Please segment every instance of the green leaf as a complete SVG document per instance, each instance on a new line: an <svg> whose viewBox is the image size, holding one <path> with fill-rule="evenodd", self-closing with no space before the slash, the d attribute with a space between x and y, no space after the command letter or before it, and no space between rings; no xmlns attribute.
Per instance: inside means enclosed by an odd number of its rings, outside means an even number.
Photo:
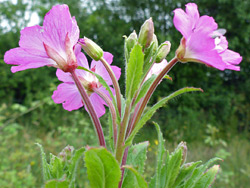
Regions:
<svg viewBox="0 0 250 188"><path fill-rule="evenodd" d="M163 160L163 156L166 150L165 149L165 145L164 147L165 142L163 138L162 131L161 133L160 126L155 122L153 122L156 128L158 135L158 142L159 142L158 146L157 161L156 168L156 172L155 176L151 179L150 183L150 187L160 187L160 175L162 167L163 163L162 165Z"/></svg>
<svg viewBox="0 0 250 188"><path fill-rule="evenodd" d="M144 55L142 51L142 47L138 44L136 44L131 51L130 55L129 62L127 65L126 76L126 98L129 100L131 100L135 93L138 89L141 81L141 77L143 73L143 69Z"/></svg>
<svg viewBox="0 0 250 188"><path fill-rule="evenodd" d="M62 181L58 180L51 180L47 182L46 181L45 188L69 188L69 182L66 180Z"/></svg>
<svg viewBox="0 0 250 188"><path fill-rule="evenodd" d="M183 184L185 180L189 178L192 174L197 165L198 165L202 162L200 161L196 161L198 162L189 163L185 164L181 167L180 172L173 186L173 188L177 187L178 186Z"/></svg>
<svg viewBox="0 0 250 188"><path fill-rule="evenodd" d="M163 180L161 186L167 188L172 188L173 185L179 173L180 168L182 160L182 148L179 149L171 154L167 159L166 163L162 170L161 175L161 180Z"/></svg>
<svg viewBox="0 0 250 188"><path fill-rule="evenodd" d="M195 169L192 175L185 183L184 188L193 188L198 180L199 180L202 175L210 165L216 161L220 160L222 159L215 157L217 158L210 159L206 164L202 165Z"/></svg>
<svg viewBox="0 0 250 188"><path fill-rule="evenodd" d="M109 132L109 144L112 151L114 151L114 136L113 131L112 116L110 110L108 114L108 118Z"/></svg>
<svg viewBox="0 0 250 188"><path fill-rule="evenodd" d="M40 148L42 163L42 168L43 178L44 182L52 178L51 175L49 168L49 166L46 159L46 155L43 149L42 145L41 145L38 143L35 144Z"/></svg>
<svg viewBox="0 0 250 188"><path fill-rule="evenodd" d="M70 180L70 185L72 185L75 181L77 167L80 159L83 155L84 151L85 153L85 148L81 147L83 148L81 148L75 151L74 155L71 160L71 163L70 163L68 168L70 173L69 177L68 177L71 181Z"/></svg>
<svg viewBox="0 0 250 188"><path fill-rule="evenodd" d="M123 181L122 188L147 188L148 186L145 180L133 167L125 165L125 166L122 167L128 169L130 173L128 173L129 175L125 177Z"/></svg>
<svg viewBox="0 0 250 188"><path fill-rule="evenodd" d="M219 165L214 165L214 166L207 170L202 176L196 183L194 186L194 188L206 188L210 187L210 186L213 182L215 179L217 172L218 174L219 169Z"/></svg>
<svg viewBox="0 0 250 188"><path fill-rule="evenodd" d="M147 156L146 157L147 152L147 148L149 144L149 142L147 141L140 143L132 146L130 147L128 152L127 163L125 163L134 167L138 172L142 174L144 171L144 167Z"/></svg>
<svg viewBox="0 0 250 188"><path fill-rule="evenodd" d="M121 177L121 173L119 165L113 155L104 148L92 148L85 152L85 164L87 168L88 179L89 179L91 187L96 188L117 188Z"/></svg>
<svg viewBox="0 0 250 188"><path fill-rule="evenodd" d="M52 154L50 154L50 162L49 167L51 174L52 178L58 179L62 178L62 177L64 174L64 166L62 160L56 156L55 156Z"/></svg>
<svg viewBox="0 0 250 188"><path fill-rule="evenodd" d="M156 77L156 75L152 75L149 79L144 82L136 99L134 104L137 104L140 100L143 96L144 97L148 90L151 85L155 79Z"/></svg>
<svg viewBox="0 0 250 188"><path fill-rule="evenodd" d="M126 139L125 146L127 146L131 145L134 138L137 133L150 118L151 120L151 118L156 111L158 109L168 102L171 99L181 94L189 92L198 91L202 91L202 89L198 88L190 87L187 87L183 88L162 99L158 102L152 107L144 114L143 114L141 119L138 123L133 131L127 140Z"/></svg>

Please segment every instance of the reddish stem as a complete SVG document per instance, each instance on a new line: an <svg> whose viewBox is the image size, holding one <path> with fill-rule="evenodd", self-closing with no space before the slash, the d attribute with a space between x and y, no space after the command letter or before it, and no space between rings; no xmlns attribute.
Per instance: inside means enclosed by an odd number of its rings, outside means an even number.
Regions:
<svg viewBox="0 0 250 188"><path fill-rule="evenodd" d="M140 119L145 108L150 98L158 85L162 79L171 69L178 61L178 60L176 57L172 59L160 73L156 78L150 87L147 93L143 99L139 107L139 109L138 111L134 113L134 117L131 117L135 120L132 123L132 131Z"/></svg>
<svg viewBox="0 0 250 188"><path fill-rule="evenodd" d="M104 136L101 124L100 123L99 119L89 98L83 86L75 72L75 70L74 69L71 73L73 79L80 93L83 100L85 106L87 107L88 111L89 114L95 127L95 129L97 133L99 140L100 146L106 147Z"/></svg>

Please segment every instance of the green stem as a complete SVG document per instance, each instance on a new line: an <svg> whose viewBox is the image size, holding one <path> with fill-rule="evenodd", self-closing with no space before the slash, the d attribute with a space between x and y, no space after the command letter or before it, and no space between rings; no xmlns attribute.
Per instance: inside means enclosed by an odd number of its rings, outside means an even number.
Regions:
<svg viewBox="0 0 250 188"><path fill-rule="evenodd" d="M125 147L124 146L124 142L126 131L127 126L129 118L131 106L130 105L130 101L127 101L125 110L124 117L121 123L121 126L120 126L118 139L116 147L116 158L119 163L121 163Z"/></svg>
<svg viewBox="0 0 250 188"><path fill-rule="evenodd" d="M75 70L74 69L71 73L73 79L82 97L84 103L88 110L88 112L90 116L95 127L95 129L97 133L99 140L100 147L101 146L106 147L106 145L103 132L102 127L100 123L99 119L89 98L84 88L75 72Z"/></svg>

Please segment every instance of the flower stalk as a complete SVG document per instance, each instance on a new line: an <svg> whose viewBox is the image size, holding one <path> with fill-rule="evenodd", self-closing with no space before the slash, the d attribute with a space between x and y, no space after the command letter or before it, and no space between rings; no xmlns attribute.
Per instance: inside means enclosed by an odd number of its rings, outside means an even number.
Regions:
<svg viewBox="0 0 250 188"><path fill-rule="evenodd" d="M88 110L90 116L95 127L95 129L97 133L99 140L100 147L101 146L106 147L106 145L102 128L101 124L92 104L84 88L75 72L75 70L74 69L71 73L73 80L74 80L77 87L80 93L84 103L86 106Z"/></svg>
<svg viewBox="0 0 250 188"><path fill-rule="evenodd" d="M103 64L109 74L113 84L115 90L116 98L117 106L119 113L120 117L121 115L121 94L119 85L116 77L113 71L107 61L102 57L101 59L100 57L100 60Z"/></svg>

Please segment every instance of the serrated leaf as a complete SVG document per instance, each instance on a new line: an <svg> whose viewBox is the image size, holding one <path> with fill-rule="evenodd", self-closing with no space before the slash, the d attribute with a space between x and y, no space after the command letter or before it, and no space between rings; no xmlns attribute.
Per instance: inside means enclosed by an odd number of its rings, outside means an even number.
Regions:
<svg viewBox="0 0 250 188"><path fill-rule="evenodd" d="M88 179L89 179L91 187L96 188L117 188L121 177L121 173L119 165L113 155L104 148L92 148L85 152L85 164L87 168Z"/></svg>
<svg viewBox="0 0 250 188"><path fill-rule="evenodd" d="M134 167L138 172L142 174L144 170L144 167L147 156L146 157L147 152L147 148L149 144L149 142L147 141L140 143L132 146L130 147L128 152L127 163L125 163Z"/></svg>
<svg viewBox="0 0 250 188"><path fill-rule="evenodd" d="M138 89L141 81L141 77L143 73L144 53L143 55L142 48L139 44L136 44L131 51L130 55L129 62L127 65L126 76L126 98L129 100L131 100L135 93Z"/></svg>
<svg viewBox="0 0 250 188"><path fill-rule="evenodd" d="M43 178L44 182L52 178L50 173L49 166L46 159L46 155L43 149L42 145L41 145L38 143L35 144L40 148L42 163L42 168Z"/></svg>
<svg viewBox="0 0 250 188"><path fill-rule="evenodd" d="M162 133L160 129L160 126L155 122L153 122L157 131L158 137L158 149L157 158L156 171L155 178L151 179L150 186L151 187L152 187L154 186L152 185L156 185L153 187L158 187L160 187L161 177L160 178L161 171L163 164L163 156L166 150L164 144L165 146L165 141L164 141Z"/></svg>
<svg viewBox="0 0 250 188"><path fill-rule="evenodd" d="M210 187L210 186L213 182L215 179L217 172L218 174L219 169L219 165L214 165L214 166L207 170L196 183L194 186L194 188L206 188Z"/></svg>
<svg viewBox="0 0 250 188"><path fill-rule="evenodd" d="M180 148L175 152L170 155L167 159L166 164L163 168L161 173L161 177L162 181L164 178L164 183L160 186L167 188L172 188L173 185L176 179L179 172L182 160L182 149Z"/></svg>
<svg viewBox="0 0 250 188"><path fill-rule="evenodd" d="M47 182L46 181L45 188L69 188L69 182L66 180L62 181L58 180L51 180Z"/></svg>
<svg viewBox="0 0 250 188"><path fill-rule="evenodd" d="M69 177L68 177L71 181L70 180L70 185L73 185L75 181L77 167L80 159L83 155L84 151L85 153L85 147L84 149L83 147L75 151L74 155L71 160L71 163L70 163L68 168L70 173Z"/></svg>
<svg viewBox="0 0 250 188"><path fill-rule="evenodd" d="M52 178L58 179L62 178L62 177L64 174L64 166L62 160L58 158L58 157L51 154L50 164L49 166Z"/></svg>
<svg viewBox="0 0 250 188"><path fill-rule="evenodd" d="M153 74L149 79L144 82L136 99L134 104L137 104L140 100L143 96L144 97L147 92L149 88L152 84L156 77L157 76Z"/></svg>
<svg viewBox="0 0 250 188"><path fill-rule="evenodd" d="M138 173L140 172L138 172L131 166L125 165L127 166L123 166L123 168L125 168L129 170L128 176L125 177L122 185L122 188L146 188L148 187L147 183L143 177Z"/></svg>
<svg viewBox="0 0 250 188"><path fill-rule="evenodd" d="M189 181L185 182L184 188L193 188L197 181L199 180L203 173L209 166L210 165L216 161L218 160L222 160L221 159L216 157L217 158L210 159L206 164L202 165L195 169L192 175L188 180Z"/></svg>
<svg viewBox="0 0 250 188"><path fill-rule="evenodd" d="M184 181L188 179L191 175L196 167L198 165L202 162L200 161L196 161L198 162L195 162L183 165L180 170L180 172L173 186L173 188L174 188L184 183Z"/></svg>
<svg viewBox="0 0 250 188"><path fill-rule="evenodd" d="M137 133L150 118L151 120L151 118L156 111L170 100L179 95L184 93L196 91L202 91L202 89L198 88L188 87L184 87L186 88L183 88L162 99L158 102L152 107L144 114L143 115L141 119L138 123L133 131L127 140L126 139L125 146L127 146L131 145L134 138Z"/></svg>

